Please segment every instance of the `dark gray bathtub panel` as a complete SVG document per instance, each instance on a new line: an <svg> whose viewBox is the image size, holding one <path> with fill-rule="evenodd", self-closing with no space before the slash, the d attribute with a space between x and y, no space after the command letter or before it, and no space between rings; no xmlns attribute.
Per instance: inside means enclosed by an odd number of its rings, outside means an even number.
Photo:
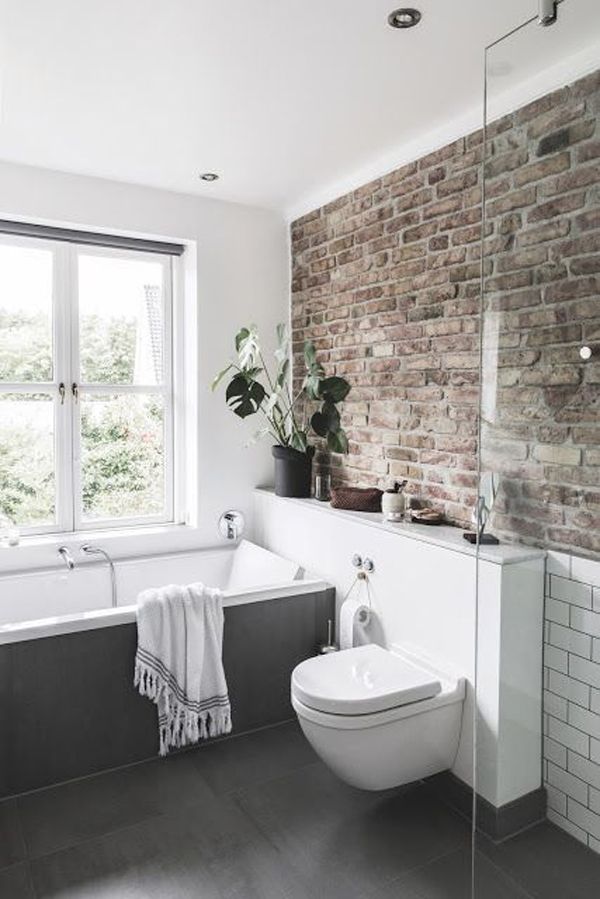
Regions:
<svg viewBox="0 0 600 899"><path fill-rule="evenodd" d="M0 796L5 795L9 792L8 767L9 761L8 757L9 745L7 735L11 726L11 717L13 706L12 702L11 675L11 646L0 647Z"/></svg>
<svg viewBox="0 0 600 899"><path fill-rule="evenodd" d="M137 626L132 623L0 646L0 796L11 795L151 757L158 751L155 706L136 692L132 685ZM289 678L295 664L313 654L317 643L325 639L327 618L333 616L334 590L230 607L225 610L224 662L232 706L235 733L280 722L293 716L289 698Z"/></svg>
<svg viewBox="0 0 600 899"><path fill-rule="evenodd" d="M290 673L299 662L314 654L317 643L326 641L327 619L333 616L333 595L321 594L237 606L226 610L224 646L224 663L230 692L234 728L239 732L279 722L294 715L290 702ZM249 671L249 657L253 660Z"/></svg>
<svg viewBox="0 0 600 899"><path fill-rule="evenodd" d="M0 870L25 859L26 855L25 843L20 827L15 826L17 819L17 800L8 800L0 804Z"/></svg>
<svg viewBox="0 0 600 899"><path fill-rule="evenodd" d="M135 623L12 644L12 714L8 732L2 735L2 742L8 741L8 793L20 792L145 758L152 753L156 740L156 717L154 707L135 693L132 682L136 635Z"/></svg>

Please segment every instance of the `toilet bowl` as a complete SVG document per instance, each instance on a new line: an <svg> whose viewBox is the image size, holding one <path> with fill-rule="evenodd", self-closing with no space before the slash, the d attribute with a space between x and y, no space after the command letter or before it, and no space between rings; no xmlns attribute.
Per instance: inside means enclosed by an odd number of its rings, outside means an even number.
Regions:
<svg viewBox="0 0 600 899"><path fill-rule="evenodd" d="M291 675L291 700L303 732L319 756L341 779L355 787L367 790L381 790L407 783L444 771L453 765L459 745L465 689L465 679L447 677L424 661L400 649L388 650L374 644L369 644L309 659L299 664Z"/></svg>

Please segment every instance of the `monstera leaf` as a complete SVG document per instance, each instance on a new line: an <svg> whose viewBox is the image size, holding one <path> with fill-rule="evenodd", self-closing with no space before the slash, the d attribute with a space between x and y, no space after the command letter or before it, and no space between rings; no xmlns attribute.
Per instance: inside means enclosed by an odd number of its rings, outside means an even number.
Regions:
<svg viewBox="0 0 600 899"><path fill-rule="evenodd" d="M343 401L348 394L351 388L347 381L340 377L329 377L321 380L318 388L320 397L327 402L336 403Z"/></svg>
<svg viewBox="0 0 600 899"><path fill-rule="evenodd" d="M312 341L306 340L304 344L304 354L306 366L310 370L314 367L319 367L316 356L316 350Z"/></svg>
<svg viewBox="0 0 600 899"><path fill-rule="evenodd" d="M257 330L255 325L251 325L250 328L242 328L235 337L235 344L240 366L243 371L248 371L255 367L257 362L260 358L260 350Z"/></svg>
<svg viewBox="0 0 600 899"><path fill-rule="evenodd" d="M340 415L336 407L332 402L326 401L323 405L321 410L314 413L311 419L311 424L315 432L321 437L326 437L330 431L335 432L339 430L340 426Z"/></svg>
<svg viewBox="0 0 600 899"><path fill-rule="evenodd" d="M332 452L344 454L348 452L348 441L345 433L341 427L340 414L333 400L327 399L320 410L314 413L311 419L311 425L314 431L321 437L326 438L328 449Z"/></svg>
<svg viewBox="0 0 600 899"><path fill-rule="evenodd" d="M266 396L266 392L261 383L248 376L244 373L239 373L232 379L227 388L226 393L226 400L231 409L240 417L244 418L257 412Z"/></svg>
<svg viewBox="0 0 600 899"><path fill-rule="evenodd" d="M344 431L341 428L334 432L329 432L327 435L327 444L330 451L335 453L346 454L348 451L348 440Z"/></svg>
<svg viewBox="0 0 600 899"><path fill-rule="evenodd" d="M290 340L288 328L285 324L281 323L277 325L276 333L277 335L277 347L274 353L274 355L279 365L288 360L290 352Z"/></svg>
<svg viewBox="0 0 600 899"><path fill-rule="evenodd" d="M308 448L307 434L303 431L294 431L291 438L291 444L292 448L300 452L307 452Z"/></svg>
<svg viewBox="0 0 600 899"><path fill-rule="evenodd" d="M211 390L215 390L218 386L222 380L229 372L233 368L233 364L230 363L216 375L211 384Z"/></svg>
<svg viewBox="0 0 600 899"><path fill-rule="evenodd" d="M324 375L324 369L317 360L316 355L316 350L312 341L307 340L304 345L304 356L307 373L304 380L303 385L306 392L310 398L316 400L320 398L319 390L321 381Z"/></svg>
<svg viewBox="0 0 600 899"><path fill-rule="evenodd" d="M241 328L235 336L236 360L227 365L215 378L212 384L213 391L226 376L229 380L226 392L226 403L238 417L245 418L258 412L263 415L267 423L256 436L272 435L281 446L288 446L312 456L315 448L308 443L309 428L305 420L300 426L294 411L295 403L300 400L302 395L321 407L310 418L311 429L326 442L331 452L344 453L348 452L348 440L341 426L341 420L337 405L345 399L351 387L344 378L337 376L326 377L324 368L318 360L314 343L308 339L304 345L305 375L300 393L291 397L288 381L290 374L290 338L288 328L282 324L277 329L276 369L271 373L263 357L256 325Z"/></svg>

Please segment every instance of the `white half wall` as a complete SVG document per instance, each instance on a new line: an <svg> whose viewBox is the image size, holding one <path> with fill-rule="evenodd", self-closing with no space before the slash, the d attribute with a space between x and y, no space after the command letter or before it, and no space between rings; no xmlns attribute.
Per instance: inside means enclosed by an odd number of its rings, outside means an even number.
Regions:
<svg viewBox="0 0 600 899"><path fill-rule="evenodd" d="M272 463L268 442L246 449L245 444L259 424L254 421L242 422L226 408L223 390L213 395L209 388L213 375L225 365L232 353L234 335L243 324L257 323L268 350L273 346L276 323L287 320L289 286L287 232L282 216L271 211L140 186L0 162L0 217L171 239L187 243L184 282L188 311L197 316L197 423L198 481L187 485L187 504L191 520L197 524L194 542L203 546L218 543L217 521L221 511L237 507L251 520L251 489L258 483L272 482Z"/></svg>
<svg viewBox="0 0 600 899"><path fill-rule="evenodd" d="M373 621L362 636L355 628L355 642L374 642L386 647L399 643L449 674L468 679L460 745L452 771L465 783L473 784L473 707L475 696L475 635L477 627L477 701L478 721L477 792L497 808L540 788L542 779L541 730L544 551L518 546L485 547L477 570L474 548L465 543L458 528L432 529L417 525L384 525L381 514L344 513L312 500L282 499L267 491L255 491L257 539L265 547L306 567L309 574L324 578L335 585L339 607L357 574L351 560L354 553L373 559L375 570L369 577L372 588ZM479 582L479 613L477 617L477 578Z"/></svg>

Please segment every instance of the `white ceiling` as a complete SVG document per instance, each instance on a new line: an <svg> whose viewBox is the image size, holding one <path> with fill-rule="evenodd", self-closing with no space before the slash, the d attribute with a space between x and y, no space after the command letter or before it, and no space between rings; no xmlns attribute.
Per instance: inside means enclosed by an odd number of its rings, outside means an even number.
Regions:
<svg viewBox="0 0 600 899"><path fill-rule="evenodd" d="M0 76L1 80L0 159L271 207L289 213L304 209L405 159L413 148L444 143L442 137L463 123L476 122L481 109L483 47L536 12L538 0L412 0L424 13L419 27L402 32L387 27L386 18L399 0L86 0L0 0ZM590 39L589 19L582 15L569 49ZM600 9L599 0L565 0L574 9ZM218 171L222 179L210 185L197 180L199 171Z"/></svg>

